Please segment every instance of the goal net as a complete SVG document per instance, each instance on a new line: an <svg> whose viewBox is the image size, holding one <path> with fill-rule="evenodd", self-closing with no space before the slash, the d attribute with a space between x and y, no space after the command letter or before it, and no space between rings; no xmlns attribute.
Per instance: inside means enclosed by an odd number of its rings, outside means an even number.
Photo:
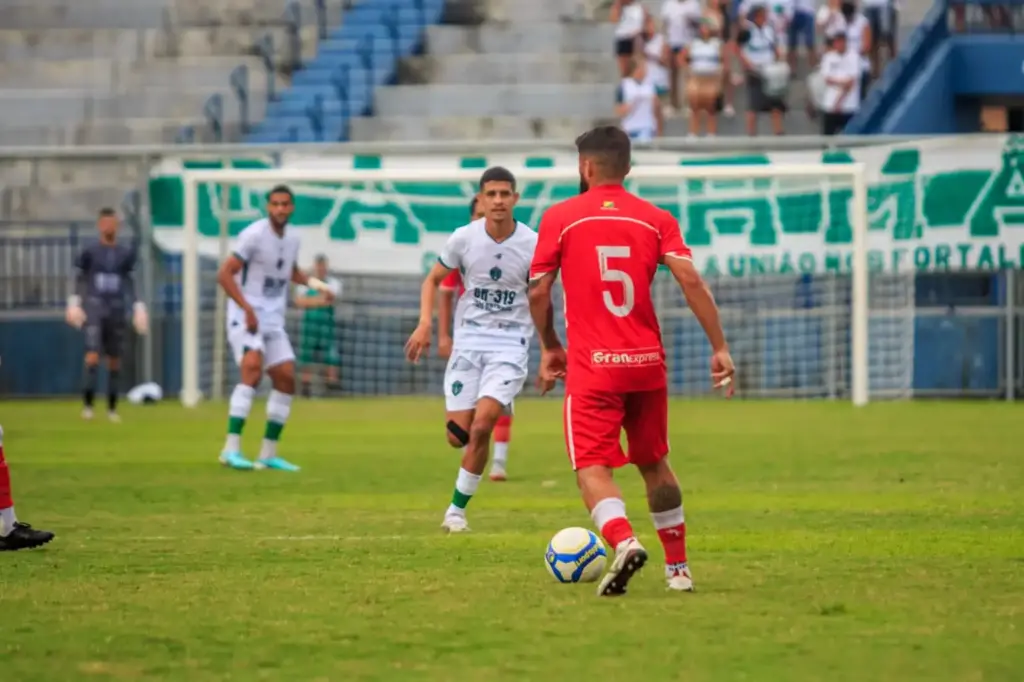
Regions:
<svg viewBox="0 0 1024 682"><path fill-rule="evenodd" d="M636 166L626 187L676 215L696 263L715 293L737 369L737 396L752 398L832 398L863 404L870 399L909 397L913 383L914 273L885 268L873 255L864 167L859 164L743 166ZM182 399L186 405L228 394L238 375L225 330L225 297L216 284L217 263L228 255L237 232L265 215L266 193L273 185L286 184L295 192L296 208L290 227L301 235L300 267L310 270L317 255L327 256L330 274L340 282L341 292L334 304L290 302L287 325L302 380L315 395L362 395L441 394L444 362L433 347L428 360L412 366L403 359L403 344L417 324L420 282L453 229L465 223L481 170L343 170L333 169L209 169L184 171ZM670 274L659 272L652 289L663 330L672 394L699 395L710 392L709 345ZM545 208L579 192L576 168L513 168L521 194L515 217L536 229ZM534 344L533 370L540 353Z"/></svg>

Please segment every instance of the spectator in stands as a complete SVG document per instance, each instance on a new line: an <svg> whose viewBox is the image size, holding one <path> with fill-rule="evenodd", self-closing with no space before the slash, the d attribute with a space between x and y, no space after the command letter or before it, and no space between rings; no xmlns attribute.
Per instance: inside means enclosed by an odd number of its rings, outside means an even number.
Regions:
<svg viewBox="0 0 1024 682"><path fill-rule="evenodd" d="M808 65L811 69L817 64L817 57L815 31L815 0L793 0L792 15L787 27L787 57L791 70L795 72L797 68L798 49L802 46L805 51Z"/></svg>
<svg viewBox="0 0 1024 682"><path fill-rule="evenodd" d="M667 39L673 58L670 64L669 82L670 90L670 102L673 109L679 111L681 106L680 97L680 76L678 56L689 44L693 39L697 23L701 17L702 9L699 0L665 0L661 9L661 16L665 29Z"/></svg>
<svg viewBox="0 0 1024 682"><path fill-rule="evenodd" d="M864 12L870 27L871 43L869 49L869 55L872 78L878 78L881 73L882 64L880 49L884 44L887 54L887 59L892 59L896 53L896 32L898 17L898 11L896 7L896 0L863 0Z"/></svg>
<svg viewBox="0 0 1024 682"><path fill-rule="evenodd" d="M748 109L746 115L746 127L749 136L756 136L758 114L770 112L773 134L784 135L783 118L786 109L785 98L785 87L788 80L788 65L781 61L778 36L768 22L768 7L762 3L752 6L746 26L741 29L739 36L739 58L743 66L748 95ZM784 69L785 81L781 78Z"/></svg>
<svg viewBox="0 0 1024 682"><path fill-rule="evenodd" d="M638 0L615 0L610 12L610 21L616 25L615 32L615 47L621 78L629 77L631 64L634 57L639 55L641 50L637 44L641 42L647 16L646 11Z"/></svg>
<svg viewBox="0 0 1024 682"><path fill-rule="evenodd" d="M738 27L733 17L731 0L708 0L703 17L713 20L717 36L722 42L724 49L723 55L722 82L721 92L716 109L729 118L735 115L734 100L736 83L734 79L734 66L737 49L736 41L738 32Z"/></svg>
<svg viewBox="0 0 1024 682"><path fill-rule="evenodd" d="M644 46L643 55L647 65L647 77L655 87L663 117L668 115L672 112L668 102L670 89L669 84L669 66L673 59L666 38L653 17L648 17L644 33Z"/></svg>
<svg viewBox="0 0 1024 682"><path fill-rule="evenodd" d="M870 23L865 15L859 11L855 0L830 0L819 11L817 24L825 35L840 31L846 34L847 50L861 57L862 73L861 94L866 95L871 75L871 66L870 55L873 41Z"/></svg>
<svg viewBox="0 0 1024 682"><path fill-rule="evenodd" d="M827 36L828 50L822 58L820 71L824 86L820 106L822 117L822 134L828 136L840 134L859 107L861 99L862 69L861 56L848 50L846 33L840 28L834 28Z"/></svg>
<svg viewBox="0 0 1024 682"><path fill-rule="evenodd" d="M663 121L661 108L654 85L647 76L647 63L641 58L634 61L630 66L630 75L622 79L617 92L616 113L620 119L620 126L632 140L639 142L649 142L662 133Z"/></svg>
<svg viewBox="0 0 1024 682"><path fill-rule="evenodd" d="M724 65L727 57L725 44L717 35L719 28L717 22L709 15L700 20L698 35L678 57L681 67L686 70L687 101L691 111L689 126L689 135L694 136L701 134L702 123L708 136L716 136L718 105L722 90Z"/></svg>

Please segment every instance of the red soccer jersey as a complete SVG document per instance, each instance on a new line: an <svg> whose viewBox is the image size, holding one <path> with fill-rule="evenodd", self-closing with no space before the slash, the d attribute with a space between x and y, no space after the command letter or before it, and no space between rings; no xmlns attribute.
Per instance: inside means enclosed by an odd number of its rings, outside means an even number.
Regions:
<svg viewBox="0 0 1024 682"><path fill-rule="evenodd" d="M684 244L677 220L669 213L617 186L600 186L548 208L543 217L531 270L531 279L560 269L564 292L568 347L567 389L624 392L652 390L666 386L667 379L660 327L651 296L651 284L659 264L667 256L691 259L691 250Z"/></svg>
<svg viewBox="0 0 1024 682"><path fill-rule="evenodd" d="M439 288L442 290L451 291L457 291L457 297L461 297L465 290L459 270L456 269L449 272L449 273L442 281Z"/></svg>

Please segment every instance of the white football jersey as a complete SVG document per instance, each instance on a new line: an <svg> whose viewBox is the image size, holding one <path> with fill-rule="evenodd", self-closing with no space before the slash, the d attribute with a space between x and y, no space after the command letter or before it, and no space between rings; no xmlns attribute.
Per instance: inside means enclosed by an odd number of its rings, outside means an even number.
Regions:
<svg viewBox="0 0 1024 682"><path fill-rule="evenodd" d="M256 313L261 332L284 330L285 318L290 281L299 254L300 240L294 229L286 226L283 236L279 236L273 229L268 219L261 219L248 226L238 235L233 252L244 264L236 279L246 300ZM228 329L235 323L245 324L245 312L233 301L229 299L227 307Z"/></svg>
<svg viewBox="0 0 1024 682"><path fill-rule="evenodd" d="M486 231L486 219L482 218L457 229L448 240L439 258L443 266L460 271L465 291L459 300L455 314L456 326L453 342L456 348L464 350L489 350L512 347L528 350L534 327L530 313L528 297L529 270L538 238L536 233L529 226L517 222L515 232L502 242L495 242Z"/></svg>

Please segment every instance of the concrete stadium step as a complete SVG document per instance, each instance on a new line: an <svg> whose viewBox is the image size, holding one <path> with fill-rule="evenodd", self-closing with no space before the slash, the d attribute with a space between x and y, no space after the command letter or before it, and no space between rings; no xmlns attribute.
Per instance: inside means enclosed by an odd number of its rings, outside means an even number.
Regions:
<svg viewBox="0 0 1024 682"><path fill-rule="evenodd" d="M58 146L107 145L151 145L175 143L183 127L191 125L196 132L196 142L214 142L215 138L205 119L153 118L126 118L114 120L100 120L61 126L0 127L0 146ZM223 123L223 140L238 141L243 133L240 123L234 120L228 120ZM89 176L98 184L107 184L108 180ZM6 178L0 173L0 184L9 184Z"/></svg>
<svg viewBox="0 0 1024 682"><path fill-rule="evenodd" d="M577 16L580 12L580 0L536 0L531 2L522 0L479 0L480 9L490 22L502 22L515 24L530 23L556 23L562 20Z"/></svg>
<svg viewBox="0 0 1024 682"><path fill-rule="evenodd" d="M475 27L451 26L429 26L426 32L426 52L435 56L470 53L506 54L515 53L525 54L536 53L593 53L605 55L611 60L613 55L613 26L603 24L541 24L492 25L486 24Z"/></svg>
<svg viewBox="0 0 1024 682"><path fill-rule="evenodd" d="M414 112L426 117L467 116L523 116L530 117L607 115L613 110L615 85L526 85L504 86L442 85L422 86L399 86L379 88L375 94L375 112L381 116L402 116Z"/></svg>
<svg viewBox="0 0 1024 682"><path fill-rule="evenodd" d="M91 0L87 1L65 0L8 0L2 9L4 29L45 29L53 27L137 28L155 27L161 25L166 4L165 0Z"/></svg>
<svg viewBox="0 0 1024 682"><path fill-rule="evenodd" d="M112 182L104 188L78 188L73 186L57 184L49 187L0 187L0 219L66 220L70 216L80 216L93 215L100 206L119 206L125 192L130 185Z"/></svg>
<svg viewBox="0 0 1024 682"><path fill-rule="evenodd" d="M179 90L175 88L145 88L131 93L97 95L90 91L56 90L0 90L0 104L5 126L14 127L49 126L66 126L88 121L127 118L175 118L190 119L202 114L202 106L212 94L219 93L223 96L225 120L239 120L237 99L224 88ZM266 107L265 91L259 90L250 93L250 121L262 120Z"/></svg>
<svg viewBox="0 0 1024 682"><path fill-rule="evenodd" d="M595 53L573 53L559 54L545 53L531 54L513 53L504 55L490 54L477 55L471 54L415 57L404 61L399 70L399 83L463 84L470 85L549 84L605 84L616 81L617 67L614 61L606 55Z"/></svg>
<svg viewBox="0 0 1024 682"><path fill-rule="evenodd" d="M185 57L158 59L135 64L108 59L18 62L0 64L0 86L30 90L34 88L48 89L61 88L91 89L102 92L129 92L141 87L207 88L218 87L229 88L230 74L243 63L249 68L252 80L263 81L259 77L265 70L262 60L255 57L232 56L228 57Z"/></svg>
<svg viewBox="0 0 1024 682"><path fill-rule="evenodd" d="M568 117L523 118L518 116L463 117L380 116L354 118L351 123L350 138L355 141L373 141L378 140L407 141L436 140L457 141L495 139L525 140L530 139L549 141L570 142L583 131L596 125L614 123L615 118Z"/></svg>
<svg viewBox="0 0 1024 682"><path fill-rule="evenodd" d="M168 14L172 24L182 26L264 26L279 23L285 14L288 3L283 0L218 0L214 2L204 2L200 0L168 0L169 9ZM316 0L298 0L300 9L300 19L303 25L316 25L317 19ZM339 24L343 13L342 3L335 0L326 3L327 19L328 25L335 26Z"/></svg>

